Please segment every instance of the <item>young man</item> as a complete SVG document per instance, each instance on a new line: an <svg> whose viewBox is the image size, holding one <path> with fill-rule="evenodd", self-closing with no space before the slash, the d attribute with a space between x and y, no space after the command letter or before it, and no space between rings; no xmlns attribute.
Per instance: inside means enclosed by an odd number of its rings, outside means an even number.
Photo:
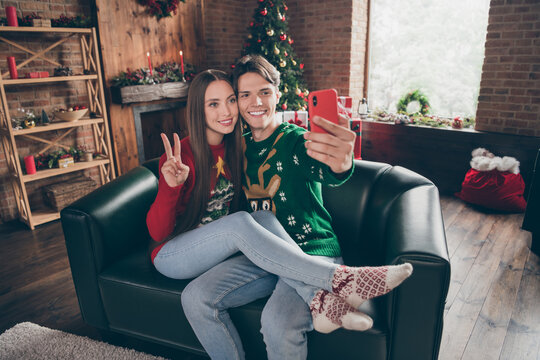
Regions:
<svg viewBox="0 0 540 360"><path fill-rule="evenodd" d="M331 227L331 219L322 202L321 185L337 186L346 181L353 171L352 157L355 135L348 127L348 119L341 118L339 126L316 116L312 121L327 130L328 134L305 132L297 127L286 123L281 124L275 118L275 109L279 99L279 72L261 56L247 56L240 60L235 66L233 83L238 95L239 112L251 128L251 133L244 138L246 144L244 170L246 181L244 189L247 199L253 210L269 210L275 213L283 227L273 230L278 236L285 230L306 253L336 263L341 263L339 243ZM307 359L307 332L313 329L311 311L301 296L316 296L314 287L306 286L298 292L290 286L291 280L279 279L257 267L243 256L237 256L218 265L191 282L183 293L182 302L186 315L203 346L213 359L244 359L244 353L239 336L227 312L228 308L240 306L272 293L262 313L262 329L269 359Z"/></svg>

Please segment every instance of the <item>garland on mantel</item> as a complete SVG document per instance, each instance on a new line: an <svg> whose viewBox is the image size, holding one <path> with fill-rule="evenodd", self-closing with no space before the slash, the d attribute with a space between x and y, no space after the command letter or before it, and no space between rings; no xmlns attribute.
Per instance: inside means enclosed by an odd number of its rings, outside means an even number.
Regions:
<svg viewBox="0 0 540 360"><path fill-rule="evenodd" d="M140 4L146 7L146 11L152 16L156 16L158 20L159 20L165 17L172 17L173 13L176 16L177 12L178 5L180 1L185 2L185 0L137 0Z"/></svg>

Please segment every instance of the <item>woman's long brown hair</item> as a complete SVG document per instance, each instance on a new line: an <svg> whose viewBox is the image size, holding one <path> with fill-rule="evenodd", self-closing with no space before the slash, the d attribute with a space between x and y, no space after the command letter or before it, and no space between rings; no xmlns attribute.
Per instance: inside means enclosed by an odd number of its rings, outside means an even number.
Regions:
<svg viewBox="0 0 540 360"><path fill-rule="evenodd" d="M214 161L211 149L207 139L206 131L205 104L205 94L208 87L212 82L220 80L227 81L232 86L230 76L220 70L207 70L198 74L192 82L188 93L187 108L188 128L191 146L194 157L195 177L194 188L186 209L177 221L176 234L195 228L200 222L206 210L210 195L211 177L216 175L212 172ZM238 210L241 188L242 161L241 134L241 125L239 119L232 133L224 135L225 149L225 161L229 170L234 188L234 196L230 208L231 212Z"/></svg>

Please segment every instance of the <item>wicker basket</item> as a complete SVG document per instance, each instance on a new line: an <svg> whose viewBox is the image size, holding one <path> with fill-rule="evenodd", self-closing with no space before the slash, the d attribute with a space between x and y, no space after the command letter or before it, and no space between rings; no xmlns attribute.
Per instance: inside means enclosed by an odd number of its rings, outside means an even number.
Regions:
<svg viewBox="0 0 540 360"><path fill-rule="evenodd" d="M43 188L43 194L45 203L57 211L59 211L73 202L93 191L97 186L96 182L90 178L82 176L58 183L48 185Z"/></svg>

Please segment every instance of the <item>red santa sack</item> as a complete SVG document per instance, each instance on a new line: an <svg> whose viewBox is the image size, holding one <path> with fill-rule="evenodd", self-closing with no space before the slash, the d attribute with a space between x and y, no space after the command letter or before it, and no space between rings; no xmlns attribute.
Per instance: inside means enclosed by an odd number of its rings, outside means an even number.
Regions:
<svg viewBox="0 0 540 360"><path fill-rule="evenodd" d="M509 212L524 212L526 207L526 202L523 195L524 193L525 185L521 174L516 174L506 171L502 172L498 170L484 171L479 171L474 169L470 169L465 176L462 186L461 192L454 194L459 198L467 202L488 208L498 210Z"/></svg>

